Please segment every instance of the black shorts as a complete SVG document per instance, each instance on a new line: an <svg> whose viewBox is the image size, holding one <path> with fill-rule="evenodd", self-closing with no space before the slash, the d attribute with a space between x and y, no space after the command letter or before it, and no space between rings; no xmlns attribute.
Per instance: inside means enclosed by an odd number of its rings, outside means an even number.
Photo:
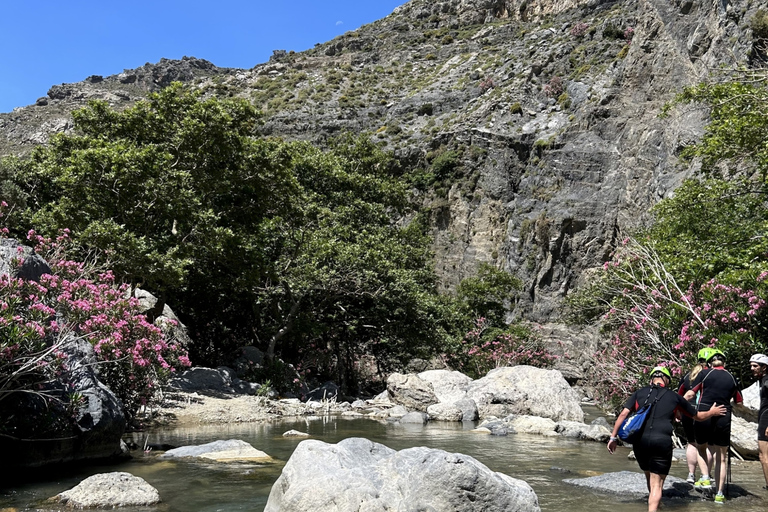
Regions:
<svg viewBox="0 0 768 512"><path fill-rule="evenodd" d="M768 436L765 435L768 428L768 411L764 411L764 413L760 416L760 420L758 424L758 441L764 441L768 442Z"/></svg>
<svg viewBox="0 0 768 512"><path fill-rule="evenodd" d="M641 470L661 475L668 475L671 467L673 452L673 446L671 438L647 438L644 436L640 441L633 446L634 453Z"/></svg>
<svg viewBox="0 0 768 512"><path fill-rule="evenodd" d="M697 444L705 444L719 446L730 446L731 422L731 413L729 412L724 416L716 416L704 421L694 423L694 429L695 439Z"/></svg>

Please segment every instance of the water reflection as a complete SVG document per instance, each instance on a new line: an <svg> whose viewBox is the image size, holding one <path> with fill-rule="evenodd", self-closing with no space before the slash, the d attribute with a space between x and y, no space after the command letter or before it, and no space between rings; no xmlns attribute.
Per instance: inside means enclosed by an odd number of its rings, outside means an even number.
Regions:
<svg viewBox="0 0 768 512"><path fill-rule="evenodd" d="M293 429L309 433L314 438L333 444L347 437L365 437L398 450L415 446L425 446L471 455L493 469L527 481L536 490L543 511L563 511L615 512L617 508L629 512L646 510L645 500L595 493L563 483L563 479L624 470L639 471L635 462L627 460L627 449L611 457L602 444L551 437L527 435L492 436L470 432L474 424L431 423L427 427L375 422L371 420L315 417L295 421L249 424L211 425L165 429L130 435L137 445L168 443L176 446L205 443L221 439L242 439L275 458L275 464L235 463L231 464L160 460L153 451L146 455L139 451L134 459L121 465L82 468L60 476L0 491L0 507L15 507L21 509L44 507L43 500L75 485L91 474L112 471L126 471L141 477L157 488L164 502L157 512L178 512L261 511L265 506L270 489L294 449L304 438L282 437L283 432ZM728 502L728 509L743 512L764 512L768 493L759 490L762 478L758 463L733 463L733 480L760 497L742 498ZM712 502L689 502L670 500L664 502L667 510L694 511L712 510ZM687 474L685 463L673 463L672 474L681 477ZM126 512L146 512L146 509L126 509Z"/></svg>

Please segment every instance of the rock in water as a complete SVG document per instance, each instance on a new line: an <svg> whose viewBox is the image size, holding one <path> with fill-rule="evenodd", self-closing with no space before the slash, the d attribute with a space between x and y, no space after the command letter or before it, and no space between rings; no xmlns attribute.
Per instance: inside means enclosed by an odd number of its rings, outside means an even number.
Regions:
<svg viewBox="0 0 768 512"><path fill-rule="evenodd" d="M419 447L396 451L385 446L362 438L348 438L335 445L315 440L307 440L300 443L272 488L265 512L359 512L382 512L396 510L423 510L477 512L539 511L538 499L532 488L525 482L491 470L470 456L423 447Z"/></svg>
<svg viewBox="0 0 768 512"><path fill-rule="evenodd" d="M62 492L54 498L73 508L110 508L132 506L147 506L156 504L161 501L158 491L141 478L125 472L114 472L94 475L84 480L72 489Z"/></svg>
<svg viewBox="0 0 768 512"><path fill-rule="evenodd" d="M230 440L224 441L220 440L200 445L182 447L170 450L161 455L160 458L183 458L188 457L201 458L223 462L230 461L243 461L270 462L273 460L269 455L262 451L256 449L246 442L241 440Z"/></svg>

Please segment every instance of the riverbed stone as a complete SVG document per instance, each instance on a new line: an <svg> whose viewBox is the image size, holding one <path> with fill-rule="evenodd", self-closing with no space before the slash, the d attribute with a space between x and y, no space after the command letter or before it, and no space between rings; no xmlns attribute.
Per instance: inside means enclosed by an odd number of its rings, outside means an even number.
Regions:
<svg viewBox="0 0 768 512"><path fill-rule="evenodd" d="M732 416L731 431L731 447L740 455L746 459L754 460L758 459L757 424L749 422L737 416Z"/></svg>
<svg viewBox="0 0 768 512"><path fill-rule="evenodd" d="M645 475L641 472L621 471L606 473L601 475L584 478L566 479L563 482L573 485L587 488L598 491L626 496L628 495L634 498L647 496L648 492ZM682 479L669 475L665 481L662 496L682 498L689 496L692 486Z"/></svg>
<svg viewBox="0 0 768 512"><path fill-rule="evenodd" d="M470 383L466 396L476 401L481 417L494 416L502 417L512 414L538 416L551 419L555 421L568 420L583 422L584 414L580 405L580 397L557 370L548 370L525 365L511 367L503 367L492 370L484 377Z"/></svg>
<svg viewBox="0 0 768 512"><path fill-rule="evenodd" d="M186 446L170 450L161 455L160 458L202 458L221 462L238 461L271 462L272 458L264 452L256 449L247 442L240 440L233 439L231 440L221 440L200 445Z"/></svg>
<svg viewBox="0 0 768 512"><path fill-rule="evenodd" d="M479 413L477 405L475 401L471 399L465 398L454 403L455 406L462 410L462 421L475 421L479 419Z"/></svg>
<svg viewBox="0 0 768 512"><path fill-rule="evenodd" d="M431 404L427 409L427 413L429 416L430 420L439 421L462 421L463 415L463 410L453 404L445 403Z"/></svg>
<svg viewBox="0 0 768 512"><path fill-rule="evenodd" d="M463 512L539 511L538 499L532 488L525 482L491 470L471 456L423 447L418 447L397 451L363 438L348 438L334 445L315 440L306 440L299 444L272 489L264 512L382 512L396 510L459 510Z"/></svg>
<svg viewBox="0 0 768 512"><path fill-rule="evenodd" d="M759 389L758 383L756 382L741 391L743 399L741 406L738 405L733 408L733 414L750 422L757 422L760 402Z"/></svg>
<svg viewBox="0 0 768 512"><path fill-rule="evenodd" d="M559 421L555 426L555 432L563 436L585 440L600 442L608 442L611 432L607 427L599 424L594 424L588 425L580 422L568 421Z"/></svg>
<svg viewBox="0 0 768 512"><path fill-rule="evenodd" d="M431 384L435 395L440 403L450 404L466 398L466 392L472 379L466 375L458 371L442 370L429 370L417 374L420 379Z"/></svg>
<svg viewBox="0 0 768 512"><path fill-rule="evenodd" d="M113 472L94 475L84 480L73 488L57 495L54 499L72 508L105 508L146 506L155 505L161 501L158 491L143 479L126 472Z"/></svg>
<svg viewBox="0 0 768 512"><path fill-rule="evenodd" d="M399 422L403 424L419 424L424 425L428 423L429 417L426 413L421 412L417 411L413 411L406 414L400 418L399 417Z"/></svg>
<svg viewBox="0 0 768 512"><path fill-rule="evenodd" d="M419 378L416 374L406 374L392 373L387 380L387 389L388 395L392 403L398 404L403 406L410 410L421 411L425 412L428 406L439 402L433 390L432 384Z"/></svg>

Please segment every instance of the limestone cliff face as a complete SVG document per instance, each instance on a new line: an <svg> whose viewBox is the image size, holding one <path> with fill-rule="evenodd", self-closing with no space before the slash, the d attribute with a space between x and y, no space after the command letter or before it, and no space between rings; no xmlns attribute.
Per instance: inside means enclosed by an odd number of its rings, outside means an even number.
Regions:
<svg viewBox="0 0 768 512"><path fill-rule="evenodd" d="M70 111L93 97L123 106L178 79L214 95L247 97L266 113L262 133L319 142L344 130L368 131L396 154L407 168L429 170L439 154L454 151L455 165L449 175L435 178L415 193L422 206L432 211L437 269L445 289L450 289L485 261L521 276L527 287L515 314L542 322L557 320L564 295L577 286L586 269L601 265L609 255L620 233L641 224L649 207L672 192L693 169L679 167L678 152L702 134L707 112L692 107L659 119L662 106L684 87L702 81L712 69L746 63L751 44L749 21L759 6L750 1L704 0L411 0L383 19L301 53L277 52L270 61L250 69L224 69L194 58L148 65L111 77L90 77L81 83L56 85L37 104L0 115L0 154L23 153L53 132L71 130Z"/></svg>

